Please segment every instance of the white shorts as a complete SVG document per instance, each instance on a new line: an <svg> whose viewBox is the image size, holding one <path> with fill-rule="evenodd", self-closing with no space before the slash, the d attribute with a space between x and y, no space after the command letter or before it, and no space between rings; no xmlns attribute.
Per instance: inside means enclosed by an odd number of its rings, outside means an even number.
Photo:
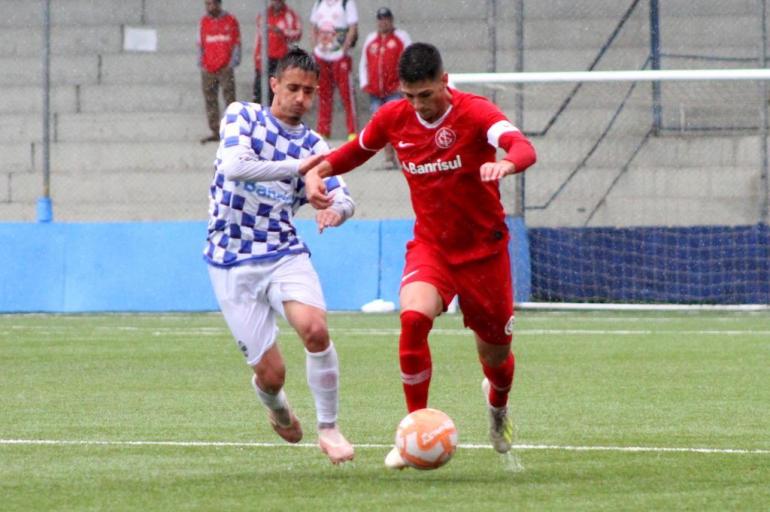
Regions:
<svg viewBox="0 0 770 512"><path fill-rule="evenodd" d="M307 254L285 256L277 260L251 263L225 268L209 266L209 273L215 295L226 322L246 360L249 365L253 366L259 362L265 353L276 341L278 332L276 312L284 317L283 303L287 301L297 301L326 311L326 308L320 282Z"/></svg>

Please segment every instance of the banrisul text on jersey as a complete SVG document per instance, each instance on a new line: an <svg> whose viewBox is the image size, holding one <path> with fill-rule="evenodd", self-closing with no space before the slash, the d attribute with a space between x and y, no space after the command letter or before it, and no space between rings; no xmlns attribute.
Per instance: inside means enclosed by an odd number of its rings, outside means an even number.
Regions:
<svg viewBox="0 0 770 512"><path fill-rule="evenodd" d="M462 162L461 155L458 154L453 160L446 160L438 159L432 162L428 162L423 164L416 164L413 162L402 162L402 167L404 171L413 174L425 174L460 169L462 166Z"/></svg>

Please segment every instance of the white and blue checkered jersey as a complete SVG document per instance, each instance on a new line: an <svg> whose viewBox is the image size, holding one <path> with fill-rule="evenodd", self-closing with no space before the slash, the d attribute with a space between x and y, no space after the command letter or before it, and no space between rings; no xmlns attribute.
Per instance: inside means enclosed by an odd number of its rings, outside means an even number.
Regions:
<svg viewBox="0 0 770 512"><path fill-rule="evenodd" d="M220 125L220 143L214 164L214 174L210 188L208 234L203 256L210 265L227 267L253 261L276 259L290 254L309 253L308 249L297 233L292 220L299 207L306 203L304 180L298 173L299 161L311 155L329 151L328 145L317 133L303 125L291 126L281 122L259 104L242 102L235 102L228 106ZM343 180L337 176L325 179L327 191L335 199L331 207L345 220L353 214L354 203Z"/></svg>

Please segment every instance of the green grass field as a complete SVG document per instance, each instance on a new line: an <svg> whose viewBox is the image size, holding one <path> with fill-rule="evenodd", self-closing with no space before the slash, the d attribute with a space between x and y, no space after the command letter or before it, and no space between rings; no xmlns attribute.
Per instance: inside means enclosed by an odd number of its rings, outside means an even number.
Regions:
<svg viewBox="0 0 770 512"><path fill-rule="evenodd" d="M397 360L398 316L330 314L329 322L342 364L341 427L358 449L354 463L333 467L314 445L312 401L304 381L304 357L298 338L283 325L280 341L288 366L287 393L305 427L306 437L301 446L287 446L273 433L248 384L249 373L219 314L171 315L0 316L0 510L159 510L314 510L770 510L770 316L766 313L594 313L519 312L514 343L518 363L511 405L519 430L516 453L525 469L515 472L511 461L487 448L485 411L479 385L481 377L472 338L457 316L440 317L430 338L435 366L430 406L447 411L457 424L461 446L452 461L441 470L389 472L381 464L404 410Z"/></svg>

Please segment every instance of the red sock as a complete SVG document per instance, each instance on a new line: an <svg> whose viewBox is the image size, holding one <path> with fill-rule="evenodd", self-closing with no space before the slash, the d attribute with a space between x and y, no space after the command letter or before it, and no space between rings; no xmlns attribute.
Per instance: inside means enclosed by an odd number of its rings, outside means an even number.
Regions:
<svg viewBox="0 0 770 512"><path fill-rule="evenodd" d="M512 385L515 366L515 360L512 352L510 353L504 362L499 367L489 367L482 361L483 372L489 381L491 385L488 399L490 404L495 407L502 407L506 405L508 401L508 396Z"/></svg>
<svg viewBox="0 0 770 512"><path fill-rule="evenodd" d="M428 343L428 335L433 323L431 319L419 312L408 310L401 313L400 317L401 323L401 333L399 341L399 354L402 383L408 410L410 412L427 407L430 382L432 368L430 350Z"/></svg>

